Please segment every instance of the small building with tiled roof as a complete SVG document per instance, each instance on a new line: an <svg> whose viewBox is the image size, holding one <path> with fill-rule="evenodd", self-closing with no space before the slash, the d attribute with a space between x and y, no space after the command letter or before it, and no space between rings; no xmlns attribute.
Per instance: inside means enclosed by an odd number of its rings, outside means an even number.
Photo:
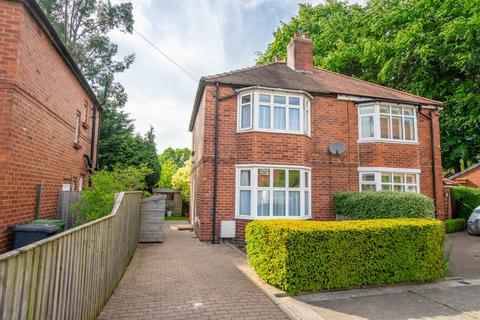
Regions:
<svg viewBox="0 0 480 320"><path fill-rule="evenodd" d="M455 174L449 175L445 178L447 178L452 181L453 181L458 185L462 185L475 188L480 188L480 163L478 163L466 168L466 169Z"/></svg>
<svg viewBox="0 0 480 320"><path fill-rule="evenodd" d="M422 193L434 199L437 217L444 219L438 114L443 106L441 102L410 94L322 69L313 66L312 42L306 35L296 33L288 46L286 60L200 78L189 126L193 135L192 156L190 219L200 240L219 241L221 234L223 221L234 221L236 240L243 240L246 223L258 219L298 219L335 220L332 204L334 194L345 191L390 190Z"/></svg>

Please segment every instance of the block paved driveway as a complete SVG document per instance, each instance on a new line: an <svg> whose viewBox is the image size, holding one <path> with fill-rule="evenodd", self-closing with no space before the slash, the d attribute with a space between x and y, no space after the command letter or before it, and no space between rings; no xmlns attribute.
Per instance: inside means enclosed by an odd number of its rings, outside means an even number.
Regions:
<svg viewBox="0 0 480 320"><path fill-rule="evenodd" d="M246 264L245 258L236 249L226 245L213 245L199 242L191 231L178 231L173 227L180 223L173 221L166 223L166 236L163 244L139 244L136 252L123 278L97 319L247 319L288 319L284 313L254 284L237 267Z"/></svg>
<svg viewBox="0 0 480 320"><path fill-rule="evenodd" d="M457 233L448 234L445 246L446 252L449 257L449 272L454 276L460 276L464 278L469 278L480 279L480 236L472 236L465 232L457 232Z"/></svg>

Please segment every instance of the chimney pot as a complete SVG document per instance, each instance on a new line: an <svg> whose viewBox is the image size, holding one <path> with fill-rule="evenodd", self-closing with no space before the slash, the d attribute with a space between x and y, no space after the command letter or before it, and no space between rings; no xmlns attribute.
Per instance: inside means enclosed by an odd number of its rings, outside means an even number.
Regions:
<svg viewBox="0 0 480 320"><path fill-rule="evenodd" d="M309 72L313 70L313 45L311 39L309 39L307 32L299 33L301 32L295 32L290 42L287 47L287 66L296 71L305 71Z"/></svg>

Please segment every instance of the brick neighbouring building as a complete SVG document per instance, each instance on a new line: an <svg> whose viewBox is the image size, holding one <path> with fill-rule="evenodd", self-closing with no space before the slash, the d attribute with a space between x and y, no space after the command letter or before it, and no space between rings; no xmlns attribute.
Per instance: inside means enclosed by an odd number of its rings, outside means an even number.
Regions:
<svg viewBox="0 0 480 320"><path fill-rule="evenodd" d="M445 218L442 188L442 174L438 114L442 107L440 102L416 96L321 69L312 67L312 43L308 36L296 33L289 45L287 62L277 62L201 78L199 84L189 127L193 134L190 218L197 234L201 240L218 240L221 220L236 220L236 238L242 241L246 224L253 219L277 218L333 220L332 197L337 192L374 188L378 190L386 188L417 190L435 199L438 218ZM342 142L346 148L343 154L335 155L328 151L333 142ZM215 187L215 165L217 169ZM213 218L217 222L213 229Z"/></svg>
<svg viewBox="0 0 480 320"><path fill-rule="evenodd" d="M0 5L0 253L9 249L11 235L8 228L16 224L26 223L34 219L37 185L41 185L42 189L40 205L40 218L55 218L58 195L61 189L70 185L72 190L78 190L85 186L90 170L96 166L96 160L100 104L70 55L37 3L33 0L1 0Z"/></svg>
<svg viewBox="0 0 480 320"><path fill-rule="evenodd" d="M446 176L446 178L450 180L455 182L456 184L474 188L480 188L480 163L477 163L455 174L451 174Z"/></svg>

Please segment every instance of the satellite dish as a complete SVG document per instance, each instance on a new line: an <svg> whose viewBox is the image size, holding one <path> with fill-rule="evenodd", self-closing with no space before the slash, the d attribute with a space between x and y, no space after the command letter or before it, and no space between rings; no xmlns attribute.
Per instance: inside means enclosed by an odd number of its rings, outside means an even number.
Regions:
<svg viewBox="0 0 480 320"><path fill-rule="evenodd" d="M344 143L339 142L335 142L329 145L329 152L334 155L342 155L345 151L346 147Z"/></svg>

